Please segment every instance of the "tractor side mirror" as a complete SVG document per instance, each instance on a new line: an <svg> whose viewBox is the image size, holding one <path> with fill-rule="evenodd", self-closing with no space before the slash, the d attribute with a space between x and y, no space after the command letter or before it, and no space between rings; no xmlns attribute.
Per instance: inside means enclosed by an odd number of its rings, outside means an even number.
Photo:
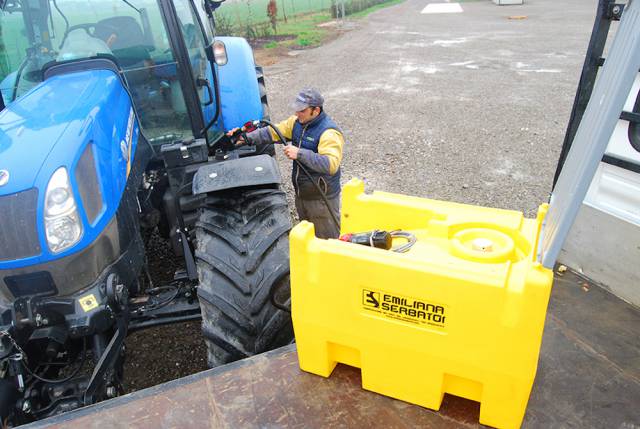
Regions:
<svg viewBox="0 0 640 429"><path fill-rule="evenodd" d="M221 4L226 0L204 0L205 9L206 9L208 13L213 13L217 8L221 6Z"/></svg>

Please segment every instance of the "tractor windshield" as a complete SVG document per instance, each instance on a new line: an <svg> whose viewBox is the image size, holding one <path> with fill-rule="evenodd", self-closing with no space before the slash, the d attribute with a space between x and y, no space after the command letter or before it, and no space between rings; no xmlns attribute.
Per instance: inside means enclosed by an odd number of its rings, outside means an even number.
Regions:
<svg viewBox="0 0 640 429"><path fill-rule="evenodd" d="M157 0L0 0L0 88L5 104L11 103L42 81L42 69L44 65L53 61L66 61L108 55L115 59L124 72L147 138L153 139L189 137L192 133L182 92L177 75L177 66ZM190 23L184 22L183 29ZM206 43L199 40L199 45Z"/></svg>

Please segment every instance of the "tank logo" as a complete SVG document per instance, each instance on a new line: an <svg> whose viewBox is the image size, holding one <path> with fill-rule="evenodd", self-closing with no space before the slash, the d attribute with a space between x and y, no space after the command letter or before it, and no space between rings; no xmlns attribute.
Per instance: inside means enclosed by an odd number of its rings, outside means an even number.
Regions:
<svg viewBox="0 0 640 429"><path fill-rule="evenodd" d="M448 312L443 304L437 304L418 299L385 292L376 290L362 289L362 308L367 311L376 313L380 316L391 319L427 327L445 328L446 319Z"/></svg>
<svg viewBox="0 0 640 429"><path fill-rule="evenodd" d="M6 185L9 181L9 172L6 170L0 170L0 186L2 186Z"/></svg>

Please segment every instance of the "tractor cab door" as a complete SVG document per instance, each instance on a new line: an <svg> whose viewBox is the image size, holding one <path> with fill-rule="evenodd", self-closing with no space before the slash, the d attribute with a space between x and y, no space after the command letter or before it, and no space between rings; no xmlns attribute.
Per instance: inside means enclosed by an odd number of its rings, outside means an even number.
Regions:
<svg viewBox="0 0 640 429"><path fill-rule="evenodd" d="M220 121L216 120L216 125L208 129L205 136L202 131L211 120L219 117L214 75L215 71L211 47L213 42L211 32L206 30L207 22L201 21L202 13L195 5L193 0L174 0L164 5L167 9L166 22L169 29L170 39L174 51L174 55L179 63L178 70L182 69L181 77L185 102L189 111L194 128L193 132L195 137L204 137L211 143L216 141L223 133Z"/></svg>

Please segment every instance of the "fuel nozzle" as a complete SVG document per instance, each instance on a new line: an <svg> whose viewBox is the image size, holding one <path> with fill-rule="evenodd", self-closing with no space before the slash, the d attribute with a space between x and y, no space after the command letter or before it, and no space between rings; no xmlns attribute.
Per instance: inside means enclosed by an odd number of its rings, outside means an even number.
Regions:
<svg viewBox="0 0 640 429"><path fill-rule="evenodd" d="M259 120L247 121L243 126L238 128L230 135L228 135L232 143L236 148L238 145L237 143L240 138L245 141L239 146L249 145L253 145L249 138L247 138L247 134L256 130L263 122Z"/></svg>
<svg viewBox="0 0 640 429"><path fill-rule="evenodd" d="M339 240L352 243L388 250L392 248L392 236L390 232L381 230L372 231L357 233L352 233L342 234L339 238Z"/></svg>
<svg viewBox="0 0 640 429"><path fill-rule="evenodd" d="M239 136L256 130L260 124L261 121L257 120L253 120L255 121L249 121L244 124L240 127L236 129L234 133L230 136L234 137L238 137Z"/></svg>
<svg viewBox="0 0 640 429"><path fill-rule="evenodd" d="M256 120L252 120L254 121L249 121L244 124L241 128L242 132L247 133L254 131L260 126L261 122L262 121Z"/></svg>

